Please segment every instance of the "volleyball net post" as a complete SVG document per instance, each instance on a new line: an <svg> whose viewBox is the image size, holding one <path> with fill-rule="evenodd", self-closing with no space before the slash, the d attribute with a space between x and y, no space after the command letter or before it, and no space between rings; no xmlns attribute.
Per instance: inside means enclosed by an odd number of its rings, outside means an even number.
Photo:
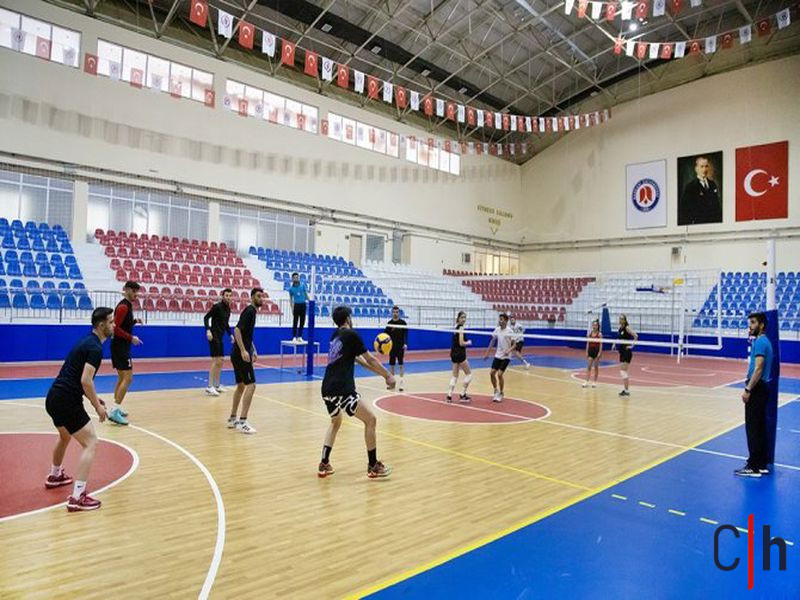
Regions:
<svg viewBox="0 0 800 600"><path fill-rule="evenodd" d="M776 245L774 237L767 240L766 283L766 310L767 326L765 334L773 347L773 358L771 366L770 379L768 386L768 398L766 410L767 435L768 443L768 463L773 464L775 460L775 454L778 408L780 369L780 351L779 318L776 302Z"/></svg>
<svg viewBox="0 0 800 600"><path fill-rule="evenodd" d="M307 335L306 356L306 369L305 373L307 377L313 377L314 373L315 360L315 351L316 333L315 329L316 321L316 302L315 295L316 265L312 265L309 286L308 296L309 296L307 316Z"/></svg>

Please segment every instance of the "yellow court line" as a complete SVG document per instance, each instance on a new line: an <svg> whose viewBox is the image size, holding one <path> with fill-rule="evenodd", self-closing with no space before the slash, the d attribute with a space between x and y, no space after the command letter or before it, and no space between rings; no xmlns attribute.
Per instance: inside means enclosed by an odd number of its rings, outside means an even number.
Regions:
<svg viewBox="0 0 800 600"><path fill-rule="evenodd" d="M591 491L584 492L555 506L544 510L515 524L481 538L451 551L446 554L421 565L407 570L371 586L366 587L346 596L345 600L356 600L375 593L447 562L517 531L569 507L600 492L604 491L623 481L629 479L668 461L689 450L682 448L670 453L605 484ZM701 445L736 428L737 424L705 437L697 441L691 448Z"/></svg>
<svg viewBox="0 0 800 600"><path fill-rule="evenodd" d="M379 429L377 432L381 435L389 437L456 456L476 462L522 474L564 486L587 491L593 491L593 488L577 483L548 476L536 472L461 452L413 438ZM328 415L323 415L316 411L297 406L260 394L253 394L255 396L277 404L328 419ZM350 421L344 421L346 425L358 426L358 424Z"/></svg>

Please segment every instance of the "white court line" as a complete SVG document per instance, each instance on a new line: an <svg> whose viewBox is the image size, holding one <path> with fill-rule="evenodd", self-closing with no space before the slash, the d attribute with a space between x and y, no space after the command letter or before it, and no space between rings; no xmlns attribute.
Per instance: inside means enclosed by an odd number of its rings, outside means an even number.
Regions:
<svg viewBox="0 0 800 600"><path fill-rule="evenodd" d="M742 383L742 382L746 381L746 378L742 378L732 381L728 382L715 386L710 389L723 389L738 383Z"/></svg>
<svg viewBox="0 0 800 600"><path fill-rule="evenodd" d="M129 452L132 458L132 464L126 473L120 477L110 482L105 486L97 490L93 491L93 495L98 495L111 488L121 483L129 477L138 467L140 460L137 452L128 446L119 442L98 436L98 439L118 446ZM0 518L0 523L9 521L23 517L41 513L57 508L66 506L67 501L50 505L45 507L33 510L6 516ZM52 432L30 431L26 432L22 431L0 431L0 437L4 434L12 434L10 435L24 434L45 435L57 437L58 433Z"/></svg>
<svg viewBox="0 0 800 600"><path fill-rule="evenodd" d="M225 510L220 490L212 475L203 463L187 450L178 444L161 435L139 426L130 424L127 427L143 432L171 446L183 454L194 463L207 479L215 498L217 511L217 536L212 560L202 587L198 595L199 600L204 600L208 598L219 568L223 551L225 539L226 519ZM0 406L20 406L42 410L44 406L10 401L8 404L0 404ZM97 419L96 415L91 418ZM138 455L136 464L138 465Z"/></svg>
<svg viewBox="0 0 800 600"><path fill-rule="evenodd" d="M652 367L645 366L641 366L640 369L643 372L651 373L657 375L665 375L669 376L674 374L676 375L685 374L680 372L680 368L679 367L675 369L676 373L668 371L662 371ZM706 371L698 374L691 374L691 376L710 377L714 377L718 374L715 372L710 372ZM695 370L701 370L699 369L692 369Z"/></svg>

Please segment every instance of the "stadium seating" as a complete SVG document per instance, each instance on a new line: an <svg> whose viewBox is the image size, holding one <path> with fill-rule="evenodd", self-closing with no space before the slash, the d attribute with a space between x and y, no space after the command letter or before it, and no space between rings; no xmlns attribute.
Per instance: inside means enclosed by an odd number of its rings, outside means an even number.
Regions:
<svg viewBox="0 0 800 600"><path fill-rule="evenodd" d="M352 307L354 317L379 318L391 317L392 300L372 281L364 276L363 271L341 257L266 248L250 247L250 254L263 262L268 270L272 272L273 278L286 291L291 284L291 272L298 272L302 283L309 283L313 266L316 272L315 287L317 304L316 313L321 316L328 316L331 308L338 304L346 304Z"/></svg>
<svg viewBox="0 0 800 600"><path fill-rule="evenodd" d="M720 296L720 321L723 329L738 329L742 330L747 328L747 315L751 312L766 309L766 274L762 272L726 272L722 274ZM800 331L800 272L781 272L777 274L776 289L776 305L781 319L779 324L781 331ZM693 322L696 327L712 327L716 324L718 301L718 286L714 286Z"/></svg>
<svg viewBox="0 0 800 600"><path fill-rule="evenodd" d="M140 295L140 308L154 312L186 312L197 313L206 312L211 305L218 300L218 294L221 289L228 287L235 291L232 312L237 313L249 303L249 291L254 287L260 287L260 282L254 277L234 250L221 243L154 235L97 230L94 237L103 247L117 281L122 282L129 280L137 281L144 287L145 293ZM262 307L262 312L270 314L280 314L280 307L268 298Z"/></svg>
<svg viewBox="0 0 800 600"><path fill-rule="evenodd" d="M61 226L29 221L24 224L19 220L9 221L0 218L0 278L0 309L9 308L38 310L92 310L92 303L82 283L83 276L74 254L68 235ZM5 277L9 278L7 287Z"/></svg>

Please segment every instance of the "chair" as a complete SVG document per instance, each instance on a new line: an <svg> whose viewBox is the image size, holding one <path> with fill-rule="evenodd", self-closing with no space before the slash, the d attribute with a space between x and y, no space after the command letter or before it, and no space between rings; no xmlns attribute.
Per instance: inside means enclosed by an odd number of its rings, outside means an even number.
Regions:
<svg viewBox="0 0 800 600"><path fill-rule="evenodd" d="M30 309L42 309L46 308L46 304L43 295L38 293L36 293L31 295L30 300Z"/></svg>
<svg viewBox="0 0 800 600"><path fill-rule="evenodd" d="M47 295L47 301L46 305L48 309L56 310L60 310L62 308L62 304L61 299L59 295L55 293L52 293Z"/></svg>

